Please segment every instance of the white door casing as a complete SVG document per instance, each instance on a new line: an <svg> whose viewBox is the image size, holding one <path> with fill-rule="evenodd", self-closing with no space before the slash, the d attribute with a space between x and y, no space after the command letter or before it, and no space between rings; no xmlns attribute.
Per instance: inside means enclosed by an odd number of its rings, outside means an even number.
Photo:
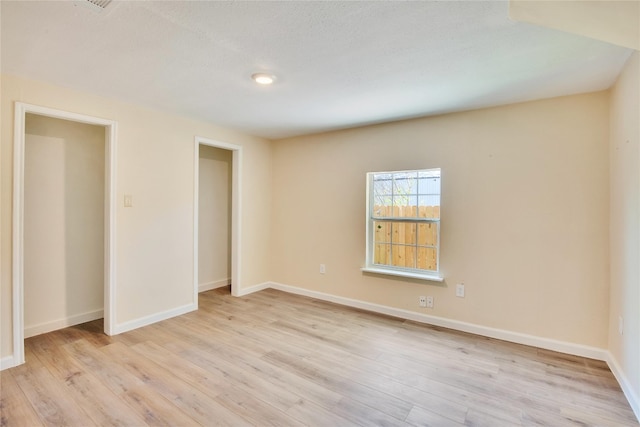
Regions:
<svg viewBox="0 0 640 427"><path fill-rule="evenodd" d="M24 351L24 175L25 153L25 122L27 113L101 126L105 126L105 196L104 207L105 211L104 266L104 332L108 335L114 334L115 317L115 277L116 268L115 247L116 225L115 221L116 197L116 155L117 125L116 121L43 107L20 102L15 102L14 132L13 193L12 228L13 235L12 244L12 308L13 354L9 363L3 369L22 364L25 360Z"/></svg>

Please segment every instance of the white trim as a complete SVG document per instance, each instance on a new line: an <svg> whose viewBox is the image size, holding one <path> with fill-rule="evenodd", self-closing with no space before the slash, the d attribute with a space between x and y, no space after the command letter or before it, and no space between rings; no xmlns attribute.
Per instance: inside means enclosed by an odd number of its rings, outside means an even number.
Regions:
<svg viewBox="0 0 640 427"><path fill-rule="evenodd" d="M12 228L13 237L12 246L12 305L13 353L14 367L25 362L24 349L23 300L23 243L24 233L23 220L24 194L23 190L24 184L25 119L26 107L20 103L16 103L14 119L14 135L13 184L13 195Z"/></svg>
<svg viewBox="0 0 640 427"><path fill-rule="evenodd" d="M629 380L611 352L607 351L606 354L606 361L610 369L620 385L622 390L628 401L638 421L640 422L640 398L633 389Z"/></svg>
<svg viewBox="0 0 640 427"><path fill-rule="evenodd" d="M427 324L433 325L516 343L599 360L606 360L606 350L594 347L571 343L525 334L454 320L367 302L333 295L278 283L271 282L269 287L286 292L310 297L343 305Z"/></svg>
<svg viewBox="0 0 640 427"><path fill-rule="evenodd" d="M440 257L440 243L441 239L440 230L440 219L416 218L398 218L392 217L380 218L374 217L372 200L374 191L373 186L374 175L382 174L414 173L438 171L440 180L442 177L442 168L430 168L424 169L393 171L370 172L366 173L366 211L365 266L361 268L362 272L377 274L396 276L428 281L439 282L445 281L441 274ZM417 269L378 265L374 263L373 243L374 234L373 225L375 221L383 220L390 221L402 220L411 223L425 222L430 223L435 223L437 227L436 261L437 271L430 271Z"/></svg>
<svg viewBox="0 0 640 427"><path fill-rule="evenodd" d="M146 316L119 324L115 326L115 334L118 334L126 332L158 322L194 311L198 309L197 304L190 303L186 305L158 313Z"/></svg>
<svg viewBox="0 0 640 427"><path fill-rule="evenodd" d="M198 220L199 198L199 145L205 145L232 151L232 171L231 196L232 200L231 219L231 292L232 296L240 296L241 282L241 265L242 197L242 147L237 145L197 136L194 139L194 179L193 234L194 245L193 250L193 300L197 308L199 286L198 273L198 234L199 224Z"/></svg>
<svg viewBox="0 0 640 427"><path fill-rule="evenodd" d="M363 267L360 271L367 273L397 276L415 279L427 281L440 282L444 282L444 277L439 276L430 274L422 273L415 273L407 271L390 269L391 268L383 268Z"/></svg>
<svg viewBox="0 0 640 427"><path fill-rule="evenodd" d="M117 188L116 184L117 158L117 129L118 125L116 121L112 121L110 126L107 126L107 137L105 143L105 154L108 165L108 175L105 181L105 198L106 196L105 216L108 220L105 221L105 264L104 315L104 332L108 335L114 335L114 325L116 321L115 311L117 290L116 281L116 228Z"/></svg>
<svg viewBox="0 0 640 427"><path fill-rule="evenodd" d="M25 339L27 338L60 329L84 323L103 318L104 314L103 309L80 314L57 320L36 325L35 326L25 327L24 332Z"/></svg>
<svg viewBox="0 0 640 427"><path fill-rule="evenodd" d="M267 282L256 285L243 289L240 290L238 295L235 296L244 296L267 289L271 288L278 289L273 285L277 285L275 283L271 282Z"/></svg>
<svg viewBox="0 0 640 427"><path fill-rule="evenodd" d="M231 284L231 280L229 277L228 279L224 279L205 283L202 283L198 285L198 293L202 292L228 286Z"/></svg>
<svg viewBox="0 0 640 427"><path fill-rule="evenodd" d="M18 366L18 365L15 361L14 357L10 355L0 359L0 370L3 370Z"/></svg>
<svg viewBox="0 0 640 427"><path fill-rule="evenodd" d="M115 306L116 269L115 254L116 218L115 214L117 122L111 120L64 111L20 102L16 102L14 120L13 196L12 225L13 238L12 243L12 302L13 360L16 365L24 363L24 226L24 175L25 145L25 118L28 113L106 127L105 138L105 234L104 251L105 255L104 302L104 332L109 335L113 334Z"/></svg>

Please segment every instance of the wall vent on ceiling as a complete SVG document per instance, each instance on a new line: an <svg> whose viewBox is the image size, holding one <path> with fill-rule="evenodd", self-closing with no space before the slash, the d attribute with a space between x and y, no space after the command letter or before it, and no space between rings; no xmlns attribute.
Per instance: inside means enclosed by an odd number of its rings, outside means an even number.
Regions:
<svg viewBox="0 0 640 427"><path fill-rule="evenodd" d="M106 9L113 0L76 0L75 2L76 4L80 4L93 10L100 13Z"/></svg>

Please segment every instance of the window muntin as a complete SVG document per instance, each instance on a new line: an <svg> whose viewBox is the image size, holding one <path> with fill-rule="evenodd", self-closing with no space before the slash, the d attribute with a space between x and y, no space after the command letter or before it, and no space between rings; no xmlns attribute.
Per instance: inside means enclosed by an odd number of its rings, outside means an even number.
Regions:
<svg viewBox="0 0 640 427"><path fill-rule="evenodd" d="M372 173L368 174L369 193L368 198L368 267L427 273L437 273L439 269L439 232L440 210L440 169Z"/></svg>

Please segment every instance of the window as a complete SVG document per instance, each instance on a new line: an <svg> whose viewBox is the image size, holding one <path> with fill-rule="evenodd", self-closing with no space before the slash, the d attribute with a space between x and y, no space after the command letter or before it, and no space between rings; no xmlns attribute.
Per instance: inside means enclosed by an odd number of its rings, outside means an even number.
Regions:
<svg viewBox="0 0 640 427"><path fill-rule="evenodd" d="M440 169L428 169L424 170L367 173L367 257L365 271L441 281L439 274L439 261L441 176Z"/></svg>

